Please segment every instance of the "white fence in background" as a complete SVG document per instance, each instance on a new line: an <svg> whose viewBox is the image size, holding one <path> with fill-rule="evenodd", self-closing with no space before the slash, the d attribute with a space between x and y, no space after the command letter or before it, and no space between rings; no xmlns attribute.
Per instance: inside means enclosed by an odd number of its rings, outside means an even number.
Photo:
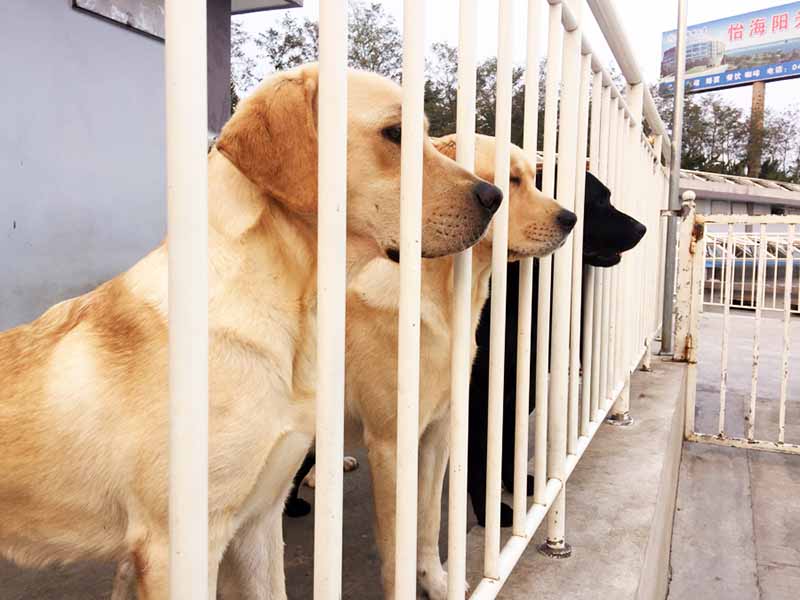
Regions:
<svg viewBox="0 0 800 600"><path fill-rule="evenodd" d="M627 81L623 96L585 39L583 22L590 17L582 0L528 0L525 149L532 162L536 159L539 43L542 23L547 23L547 71L545 105L543 191L582 217L586 146L592 170L612 191L614 204L648 226L647 237L614 268L581 272L582 221L566 245L540 263L534 446L535 491L531 503L526 496L528 397L518 393L513 536L501 547L499 518L507 223L507 209L501 209L494 218L491 372L486 531L483 575L471 598L495 598L541 523L547 519L547 546L552 554L565 553L565 498L567 481L607 414L622 422L628 416L630 374L649 357L651 342L659 329L664 240L660 211L666 207L668 175L660 160L670 143L610 0L586 0ZM184 403L190 392L206 392L207 336L201 330L206 318L205 247L204 225L180 227L185 215L198 215L196 200L204 196L206 117L199 100L205 98L205 2L166 1L168 126L170 201L170 265L193 270L179 282L180 269L170 269L170 374L182 387L173 387L171 501L183 507L181 520L171 527L173 598L204 598L207 555L198 539L206 530L206 498L196 492L206 488L207 439L180 435L182 431L206 431L207 415L197 402ZM319 207L318 394L327 401L317 403L317 468L314 595L317 599L341 598L342 480L343 428L346 162L346 0L320 2L319 189L327 198ZM424 77L424 2L404 1L401 281L398 412L396 598L406 600L416 598L416 551L420 274L421 153ZM467 411L469 374L471 256L468 250L455 260L455 278L449 492L449 599L463 600L465 593ZM458 161L470 169L474 164L476 0L460 0L458 82ZM511 98L513 1L499 1L496 184L508 193ZM526 391L529 374L532 260L521 268L517 389ZM192 201L194 210L180 211L180 205ZM559 158L557 190L555 184L556 152ZM184 315L187 322L180 324L171 315ZM585 322L581 348L581 315Z"/></svg>
<svg viewBox="0 0 800 600"><path fill-rule="evenodd" d="M704 305L722 307L729 305L733 307L753 310L757 309L757 285L761 278L759 256L761 247L765 248L764 286L761 310L776 311L784 310L785 277L792 251L797 252L800 241L791 230L792 226L773 223L769 226L780 231L769 230L761 231L748 232L736 231L736 226L732 223L722 231L707 231L705 238L705 266ZM789 270L788 282L791 288L797 287L797 293L789 293L790 312L800 314L800 287L794 284L800 275L800 269ZM731 289L728 293L729 278Z"/></svg>
<svg viewBox="0 0 800 600"><path fill-rule="evenodd" d="M693 205L687 205L679 236L679 268L675 358L689 362L686 396L685 438L689 440L729 446L800 454L800 445L786 441L787 415L790 375L791 332L800 288L796 283L800 264L800 216L696 215ZM700 326L700 315L703 304L722 307L722 329L717 426L715 434L697 431L696 418L698 358L703 341ZM753 333L749 400L742 413L742 436L729 434L729 384L731 352L732 310L742 309L752 323ZM759 387L759 377L764 378L763 358L764 344L771 342L762 333L768 311L777 312L782 322L781 356L776 374L779 382L776 423L766 422L775 435L769 439L756 439L756 424L763 413L769 414L772 400ZM737 231L745 227L752 231ZM706 351L704 360L710 359Z"/></svg>

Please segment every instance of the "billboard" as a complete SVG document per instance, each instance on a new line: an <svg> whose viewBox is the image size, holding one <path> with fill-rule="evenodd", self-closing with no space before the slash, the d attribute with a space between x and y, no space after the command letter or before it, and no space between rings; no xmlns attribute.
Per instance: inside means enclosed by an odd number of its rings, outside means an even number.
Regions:
<svg viewBox="0 0 800 600"><path fill-rule="evenodd" d="M686 75L686 92L691 93L747 85L757 81L784 79L800 75L800 1L691 26L687 29ZM662 95L673 95L675 80L677 29L662 34L662 58L659 90Z"/></svg>

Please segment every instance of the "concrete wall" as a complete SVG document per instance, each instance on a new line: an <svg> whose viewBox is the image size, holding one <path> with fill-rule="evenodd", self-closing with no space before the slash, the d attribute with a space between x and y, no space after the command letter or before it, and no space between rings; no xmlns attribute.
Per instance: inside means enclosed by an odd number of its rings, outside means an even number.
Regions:
<svg viewBox="0 0 800 600"><path fill-rule="evenodd" d="M208 125L211 132L218 133L230 116L231 110L231 97L230 93L231 73L231 0L207 0L208 85Z"/></svg>
<svg viewBox="0 0 800 600"><path fill-rule="evenodd" d="M0 200L0 330L29 321L56 302L82 293L123 271L158 244L165 234L164 78L163 43L72 8L70 0L3 0L0 4L0 71L3 75L3 92L0 96L0 179L3 191ZM230 112L229 82L230 0L209 0L209 124L217 130Z"/></svg>
<svg viewBox="0 0 800 600"><path fill-rule="evenodd" d="M0 204L0 330L32 319L53 303L84 292L127 268L162 239L165 232L164 83L163 43L73 9L69 0L4 0L0 5L0 64L4 92L0 97L3 124L0 128L0 178L3 198Z"/></svg>

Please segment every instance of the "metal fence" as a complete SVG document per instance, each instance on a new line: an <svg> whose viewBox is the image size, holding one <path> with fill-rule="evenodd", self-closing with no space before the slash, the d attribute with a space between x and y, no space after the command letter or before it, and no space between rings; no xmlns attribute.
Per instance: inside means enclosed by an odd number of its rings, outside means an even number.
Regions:
<svg viewBox="0 0 800 600"><path fill-rule="evenodd" d="M784 311L785 281L800 292L796 282L800 274L800 269L790 270L786 279L791 254L797 251L798 242L790 225L771 224L772 228L780 231L768 230L753 232L738 232L732 222L724 231L706 231L705 251L704 305L722 307L729 305L733 307L753 310L757 309L757 284L761 280L759 254L761 247L765 249L765 260L763 264L764 294L760 310ZM800 296L790 293L789 297L790 311L795 314L800 313ZM727 293L730 279L730 294Z"/></svg>
<svg viewBox="0 0 800 600"><path fill-rule="evenodd" d="M533 163L536 158L540 24L547 23L547 62L544 131L543 191L582 217L586 150L592 171L611 189L614 204L648 226L648 236L614 268L582 272L582 229L580 224L566 245L540 262L538 340L530 340L532 258L521 268L517 390L528 390L531 343L537 348L533 467L535 482L532 504L527 501L525 484L515 485L513 535L501 546L500 526L502 398L508 214L506 205L497 212L493 223L491 381L489 394L487 505L483 575L471 598L495 598L543 520L547 522L547 546L552 554L566 552L565 499L567 481L607 414L621 423L628 419L631 372L649 359L651 343L660 327L665 232L660 215L667 201L668 169L661 165L669 140L610 0L587 0L627 82L624 92L618 89L584 36L583 22L590 17L582 0L528 0L524 150ZM181 224L186 215L198 215L197 198L205 198L205 60L205 2L166 1L167 31L169 230L170 266L188 265L192 273L170 268L170 368L172 387L171 502L185 508L171 520L173 598L205 598L207 498L196 492L207 488L207 448L205 442L189 444L182 431L207 431L207 412L197 398L207 394L207 334L204 223ZM327 197L319 206L318 301L318 390L316 445L317 454L314 597L341 598L342 488L345 286L347 88L346 83L346 0L326 0L320 3L319 125L319 192ZM416 598L418 425L419 404L420 222L421 208L425 17L424 2L407 0L404 5L400 286L398 424L395 598ZM448 598L462 600L466 592L466 467L470 340L471 254L468 250L455 259L449 485ZM475 0L461 0L459 14L457 161L466 168L474 167L477 12ZM512 87L512 26L516 2L498 2L496 184L508 193ZM528 468L528 393L518 393L516 419L515 481L524 483Z"/></svg>
<svg viewBox="0 0 800 600"><path fill-rule="evenodd" d="M689 364L686 395L685 436L688 440L730 446L800 454L800 445L786 440L793 316L797 311L797 276L800 265L800 250L796 244L800 216L696 215L693 205L687 204L679 238L679 269L675 359L685 359ZM719 385L710 387L719 396L715 432L700 432L697 423L699 358L710 362L713 358L704 343L701 327L701 309L704 304L722 309ZM731 356L732 335L741 333L745 327L752 330L749 391L746 395L738 388L736 394L745 405L731 404L731 360L738 358ZM772 341L780 343L780 357L776 365L764 365L764 347ZM769 312L780 318L782 337L771 339L763 330L775 322ZM777 395L767 388L772 378L764 367L773 367L777 382ZM756 425L765 422L759 430L772 432L768 439L758 439ZM747 316L734 328L733 319L736 312ZM741 435L732 434L730 430L741 428ZM742 232L737 230L745 227L754 231Z"/></svg>

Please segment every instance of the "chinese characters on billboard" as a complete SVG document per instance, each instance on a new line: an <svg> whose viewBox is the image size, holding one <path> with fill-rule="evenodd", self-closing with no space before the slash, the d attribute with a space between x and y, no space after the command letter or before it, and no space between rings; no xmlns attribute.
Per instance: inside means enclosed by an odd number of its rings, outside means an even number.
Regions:
<svg viewBox="0 0 800 600"><path fill-rule="evenodd" d="M686 53L686 91L690 93L746 85L758 81L784 79L800 75L800 1L688 27ZM675 82L677 30L663 33L660 90L661 95L673 95Z"/></svg>

